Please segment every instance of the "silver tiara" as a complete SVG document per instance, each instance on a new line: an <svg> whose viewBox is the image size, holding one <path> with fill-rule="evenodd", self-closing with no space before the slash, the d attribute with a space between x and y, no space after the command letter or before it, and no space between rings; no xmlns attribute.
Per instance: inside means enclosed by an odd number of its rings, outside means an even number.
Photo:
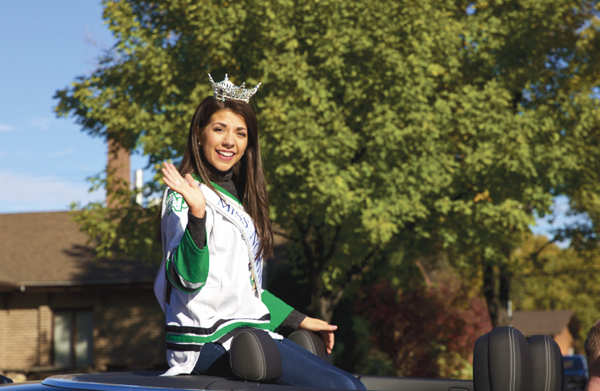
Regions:
<svg viewBox="0 0 600 391"><path fill-rule="evenodd" d="M240 100L248 103L250 99L256 92L261 84L260 83L251 89L247 89L244 82L240 87L234 85L233 83L228 80L228 74L225 75L225 79L221 82L215 83L210 74L209 75L210 82L214 92L214 98L225 101L226 100Z"/></svg>

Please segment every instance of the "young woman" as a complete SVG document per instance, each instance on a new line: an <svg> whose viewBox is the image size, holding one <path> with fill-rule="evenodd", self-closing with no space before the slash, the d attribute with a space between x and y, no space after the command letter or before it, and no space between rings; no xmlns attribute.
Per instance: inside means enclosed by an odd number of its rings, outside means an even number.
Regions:
<svg viewBox="0 0 600 391"><path fill-rule="evenodd" d="M247 100L258 90L235 86L226 80L217 84L210 78L215 94L200 103L191 122L184 158L178 170L171 163L164 163L163 178L168 187L163 198L161 229L161 241L163 249L163 263L155 284L156 295L166 316L168 362L171 368L165 375L192 374L230 375L228 352L231 340L242 328L251 327L264 330L275 340L282 358L283 374L277 384L325 388L364 389L362 383L349 374L337 368L274 332L281 325L318 332L323 336L328 353L333 347L335 326L299 313L262 288L262 259L272 253L272 235L267 194L260 154L257 119Z"/></svg>

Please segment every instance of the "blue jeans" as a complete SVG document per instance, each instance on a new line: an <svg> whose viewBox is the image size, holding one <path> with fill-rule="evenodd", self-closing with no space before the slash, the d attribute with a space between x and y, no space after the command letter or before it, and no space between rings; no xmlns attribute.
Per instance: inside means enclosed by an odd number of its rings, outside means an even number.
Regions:
<svg viewBox="0 0 600 391"><path fill-rule="evenodd" d="M352 375L330 364L291 341L284 339L280 341L275 341L281 355L283 370L283 376L276 381L277 384L307 387L356 390L365 390L364 385ZM233 376L229 362L229 353L219 344L212 343L203 345L198 361L193 372L197 374L204 374L229 377Z"/></svg>

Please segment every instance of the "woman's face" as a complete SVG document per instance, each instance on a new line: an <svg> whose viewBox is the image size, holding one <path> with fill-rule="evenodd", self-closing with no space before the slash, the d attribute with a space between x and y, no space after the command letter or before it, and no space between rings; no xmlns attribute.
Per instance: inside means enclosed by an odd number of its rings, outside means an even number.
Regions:
<svg viewBox="0 0 600 391"><path fill-rule="evenodd" d="M223 109L213 114L208 123L203 130L199 130L199 139L201 144L201 148L208 162L219 171L226 171L233 167L242 157L246 149L248 141L248 131L244 119L229 109Z"/></svg>

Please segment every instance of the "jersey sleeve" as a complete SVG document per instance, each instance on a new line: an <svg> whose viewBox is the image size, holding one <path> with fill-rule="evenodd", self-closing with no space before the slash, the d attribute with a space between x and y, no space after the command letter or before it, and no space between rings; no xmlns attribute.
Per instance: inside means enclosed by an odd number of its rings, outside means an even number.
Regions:
<svg viewBox="0 0 600 391"><path fill-rule="evenodd" d="M209 268L209 251L206 243L202 249L196 245L188 227L188 207L181 195L176 192L170 192L167 197L165 213L162 222L162 228L164 235L167 252L165 265L167 278L176 289L188 293L192 293L201 289L204 285L208 276Z"/></svg>
<svg viewBox="0 0 600 391"><path fill-rule="evenodd" d="M307 318L307 315L300 312L294 309L285 319L280 325L280 327L288 327L297 330L304 319Z"/></svg>
<svg viewBox="0 0 600 391"><path fill-rule="evenodd" d="M293 308L266 290L263 290L261 296L262 302L266 305L269 311L271 319L269 326L269 330L273 331L280 326L283 321L288 317L293 310Z"/></svg>

